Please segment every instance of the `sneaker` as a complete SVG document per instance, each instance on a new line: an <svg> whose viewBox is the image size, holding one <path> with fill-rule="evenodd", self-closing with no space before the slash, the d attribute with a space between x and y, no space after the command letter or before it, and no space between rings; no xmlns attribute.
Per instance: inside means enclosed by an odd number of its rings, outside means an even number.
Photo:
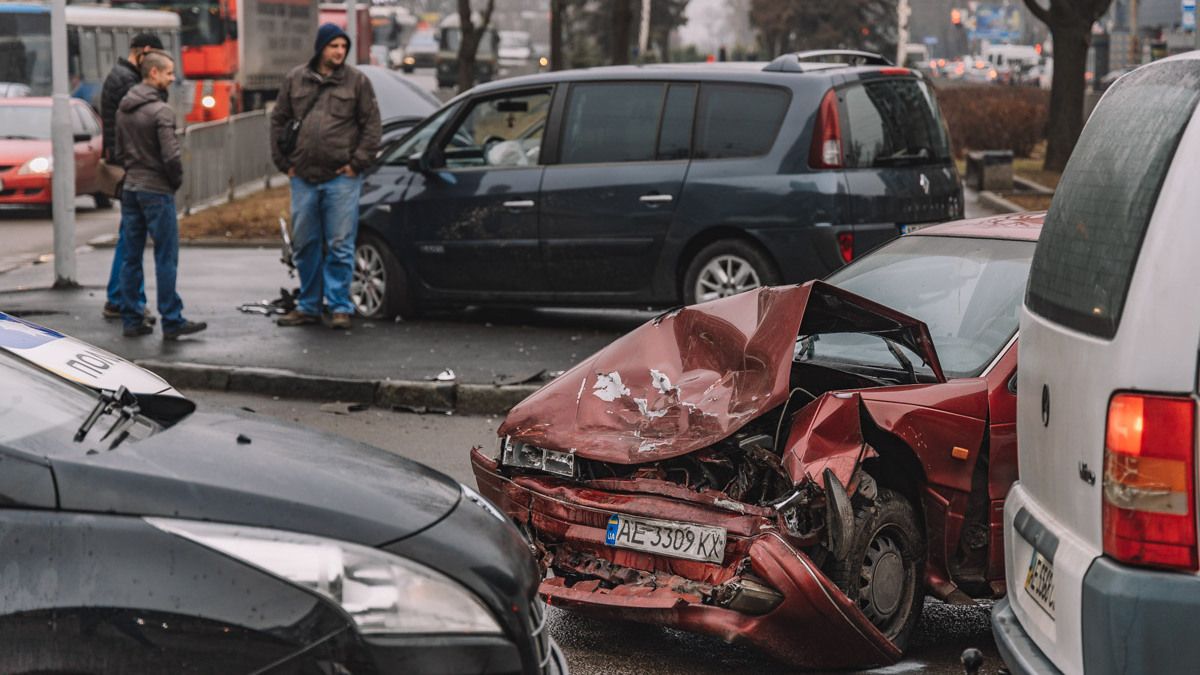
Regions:
<svg viewBox="0 0 1200 675"><path fill-rule="evenodd" d="M180 337L197 333L203 331L207 328L206 322L200 322L186 321L184 324L170 331L164 329L163 336L163 340L175 340Z"/></svg>
<svg viewBox="0 0 1200 675"><path fill-rule="evenodd" d="M347 313L333 313L329 323L329 327L335 329L350 329L352 326L351 315Z"/></svg>
<svg viewBox="0 0 1200 675"><path fill-rule="evenodd" d="M122 314L120 307L112 303L106 302L102 311L103 317L107 319L117 319L121 318ZM152 312L148 306L144 310L144 320L152 326L157 323L157 318Z"/></svg>
<svg viewBox="0 0 1200 675"><path fill-rule="evenodd" d="M320 323L320 316L305 313L298 310L293 310L275 320L277 325L286 327L308 325L312 325Z"/></svg>
<svg viewBox="0 0 1200 675"><path fill-rule="evenodd" d="M135 326L130 327L128 326L123 329L123 333L124 337L140 337L153 333L153 325L146 321L145 321Z"/></svg>

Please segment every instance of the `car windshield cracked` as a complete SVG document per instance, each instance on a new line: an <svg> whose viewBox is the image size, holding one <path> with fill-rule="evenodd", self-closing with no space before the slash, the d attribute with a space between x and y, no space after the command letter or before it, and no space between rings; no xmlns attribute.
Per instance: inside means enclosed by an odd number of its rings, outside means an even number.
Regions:
<svg viewBox="0 0 1200 675"><path fill-rule="evenodd" d="M1004 501L988 492L989 479L1009 486L1016 452L1009 421L1016 396L1006 386L1016 372L1016 319L1041 216L940 225L892 242L822 282L762 289L665 313L622 337L515 406L500 428L502 452L471 451L479 490L525 530L546 576L539 591L551 604L592 615L645 621L744 641L789 664L809 668L862 668L895 663L903 653L926 594L961 601L1003 593L1003 563L987 516Z"/></svg>

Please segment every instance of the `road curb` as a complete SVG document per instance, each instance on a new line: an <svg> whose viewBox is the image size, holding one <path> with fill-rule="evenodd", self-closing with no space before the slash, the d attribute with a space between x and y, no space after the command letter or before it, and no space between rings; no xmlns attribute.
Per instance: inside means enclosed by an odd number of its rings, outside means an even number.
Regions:
<svg viewBox="0 0 1200 675"><path fill-rule="evenodd" d="M179 389L197 389L236 392L311 400L359 402L387 408L397 408L421 412L450 412L469 415L504 415L512 407L538 389L540 385L500 385L394 380L366 380L305 375L282 369L228 366L143 360L137 360L137 364L158 374Z"/></svg>
<svg viewBox="0 0 1200 675"><path fill-rule="evenodd" d="M1014 213L1027 210L991 191L980 191L978 194L978 200L981 205L987 208L1005 213Z"/></svg>
<svg viewBox="0 0 1200 675"><path fill-rule="evenodd" d="M283 244L279 238L254 238L241 240L212 237L205 238L181 239L179 243L180 247L189 248L278 248ZM110 249L115 247L117 239L116 235L106 234L91 239L87 243L90 247L102 249Z"/></svg>

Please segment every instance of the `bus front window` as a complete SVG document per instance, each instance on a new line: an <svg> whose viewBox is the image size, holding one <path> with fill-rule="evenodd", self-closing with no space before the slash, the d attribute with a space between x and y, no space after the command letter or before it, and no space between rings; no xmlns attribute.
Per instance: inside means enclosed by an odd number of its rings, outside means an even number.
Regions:
<svg viewBox="0 0 1200 675"><path fill-rule="evenodd" d="M160 0L147 2L113 2L114 6L133 8L153 9L173 11L180 16L181 42L184 47L195 47L222 44L229 36L229 21L222 13L220 0Z"/></svg>

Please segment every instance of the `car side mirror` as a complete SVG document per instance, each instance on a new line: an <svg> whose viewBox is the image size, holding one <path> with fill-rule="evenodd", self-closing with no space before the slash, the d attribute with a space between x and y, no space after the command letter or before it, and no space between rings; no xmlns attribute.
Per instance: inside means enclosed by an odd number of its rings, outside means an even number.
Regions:
<svg viewBox="0 0 1200 675"><path fill-rule="evenodd" d="M431 170L429 163L422 154L415 154L407 158L406 163L407 170L417 173L426 173Z"/></svg>
<svg viewBox="0 0 1200 675"><path fill-rule="evenodd" d="M76 143L88 142L92 140L93 136L91 134L83 133L78 133L73 135L73 141Z"/></svg>

